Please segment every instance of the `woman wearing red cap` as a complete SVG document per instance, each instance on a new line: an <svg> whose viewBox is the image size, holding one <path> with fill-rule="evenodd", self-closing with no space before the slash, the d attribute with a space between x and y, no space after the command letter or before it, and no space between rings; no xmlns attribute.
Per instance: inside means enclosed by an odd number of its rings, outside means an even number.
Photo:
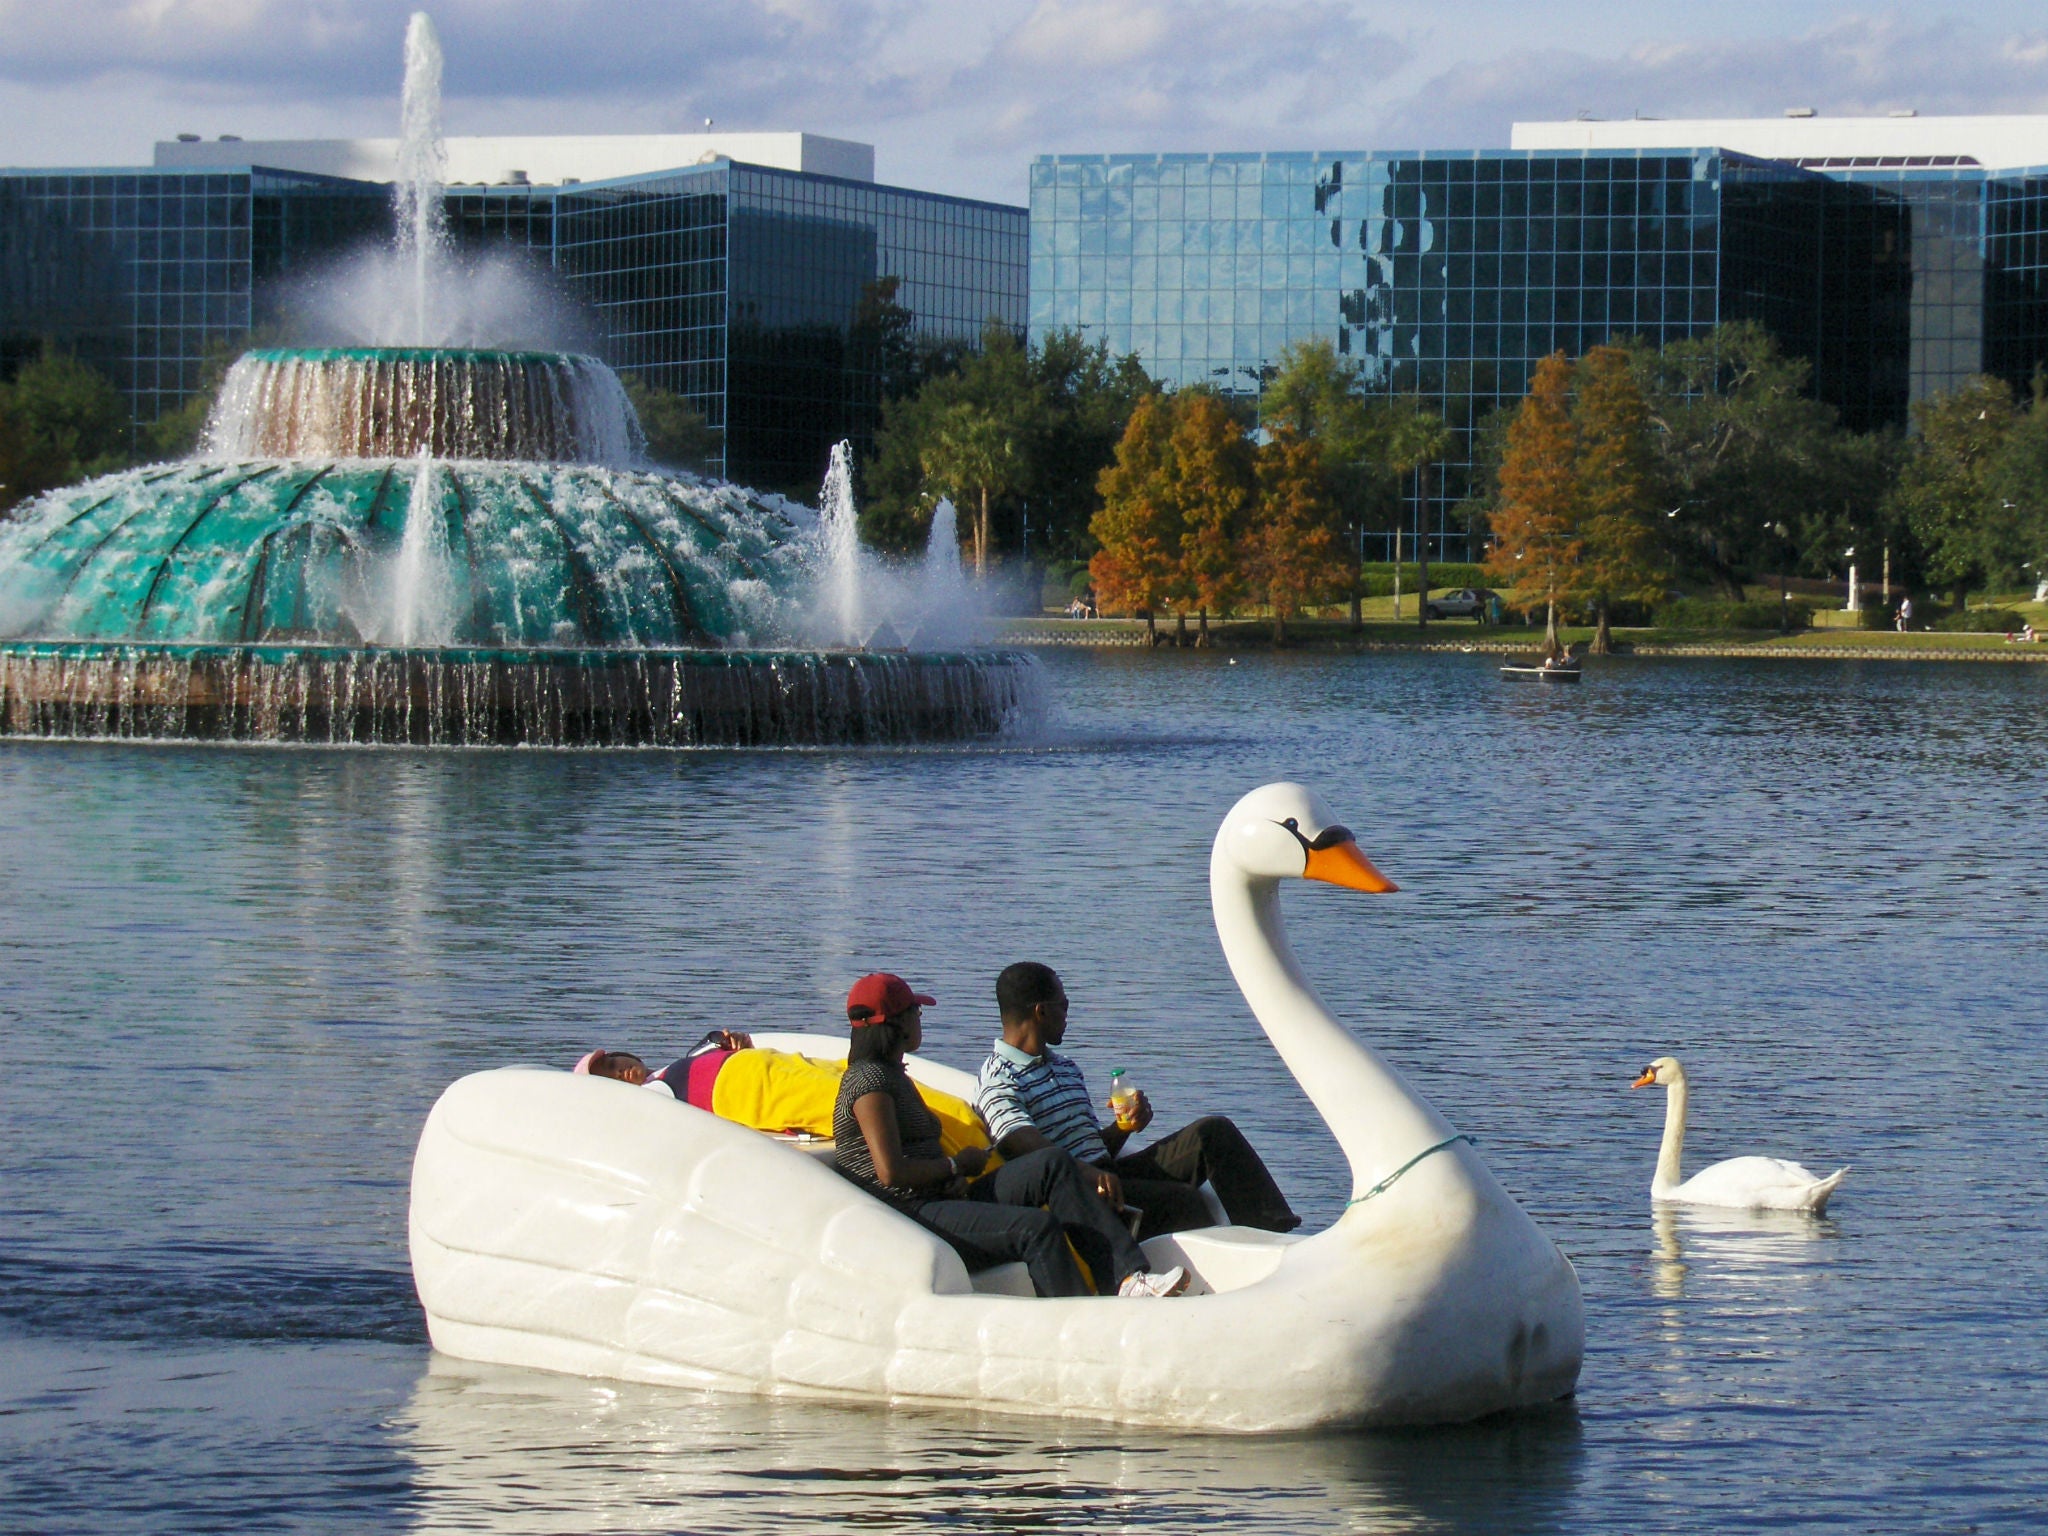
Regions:
<svg viewBox="0 0 2048 1536"><path fill-rule="evenodd" d="M897 975L876 972L855 983L846 1000L851 1029L848 1063L834 1109L835 1156L840 1172L946 1239L972 1271L1022 1259L1040 1296L1086 1296L1090 1290L1068 1248L1069 1238L1097 1275L1114 1278L1121 1297L1172 1296L1187 1286L1186 1273L1177 1267L1160 1275L1147 1271L1145 1255L1124 1223L1099 1197L1066 1151L1044 1147L985 1175L986 1148L968 1148L950 1158L941 1151L940 1128L903 1067L904 1055L922 1044L921 1012L936 999L915 992Z"/></svg>

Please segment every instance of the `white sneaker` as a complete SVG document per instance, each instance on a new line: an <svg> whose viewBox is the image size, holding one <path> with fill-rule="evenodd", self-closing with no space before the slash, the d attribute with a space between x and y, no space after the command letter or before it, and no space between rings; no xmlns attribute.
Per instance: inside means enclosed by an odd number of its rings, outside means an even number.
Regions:
<svg viewBox="0 0 2048 1536"><path fill-rule="evenodd" d="M1118 1294L1121 1298L1162 1298L1180 1295L1188 1288L1191 1278L1183 1266L1176 1266L1164 1272L1133 1272L1122 1281Z"/></svg>

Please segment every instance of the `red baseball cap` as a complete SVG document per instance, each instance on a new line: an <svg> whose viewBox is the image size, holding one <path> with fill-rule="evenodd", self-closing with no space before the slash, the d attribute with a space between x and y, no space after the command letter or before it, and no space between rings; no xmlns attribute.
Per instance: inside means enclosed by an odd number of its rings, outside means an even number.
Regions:
<svg viewBox="0 0 2048 1536"><path fill-rule="evenodd" d="M896 1015L915 1005L933 1005L937 1000L932 996L915 992L901 977L891 973L873 973L858 980L849 991L846 1004L849 1020L857 1024L875 1023Z"/></svg>

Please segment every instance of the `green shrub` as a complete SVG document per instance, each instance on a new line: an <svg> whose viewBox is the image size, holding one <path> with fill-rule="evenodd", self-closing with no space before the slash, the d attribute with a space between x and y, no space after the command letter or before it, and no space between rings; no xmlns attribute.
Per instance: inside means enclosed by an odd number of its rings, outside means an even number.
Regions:
<svg viewBox="0 0 2048 1536"><path fill-rule="evenodd" d="M1655 612L1656 627L1693 630L1741 630L1774 631L1786 626L1795 631L1810 628L1815 605L1807 602L1793 602L1782 606L1778 601L1736 601L1723 599L1683 598L1660 603Z"/></svg>
<svg viewBox="0 0 2048 1536"><path fill-rule="evenodd" d="M1930 627L1936 631L1970 633L2011 633L2019 631L2027 621L2023 615L2011 609L1999 608L1981 608L1951 614L1934 622Z"/></svg>
<svg viewBox="0 0 2048 1536"><path fill-rule="evenodd" d="M1470 563L1432 561L1429 567L1429 583L1431 591L1465 587L1483 588L1490 585L1482 566ZM1362 567L1365 597L1381 597L1393 595L1395 565L1391 562L1369 562ZM1409 560L1400 565L1401 589L1404 594L1414 594L1419 588L1419 567Z"/></svg>

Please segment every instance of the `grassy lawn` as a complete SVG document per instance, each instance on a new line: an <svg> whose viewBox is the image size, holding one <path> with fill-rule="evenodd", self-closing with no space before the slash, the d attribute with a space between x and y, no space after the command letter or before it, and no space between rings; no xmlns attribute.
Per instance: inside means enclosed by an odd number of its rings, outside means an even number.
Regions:
<svg viewBox="0 0 2048 1536"><path fill-rule="evenodd" d="M1828 626L1785 635L1774 631L1687 630L1647 628L1614 630L1616 643L1629 647L1706 646L1738 653L1745 650L1848 651L1895 655L1933 652L2048 653L2048 642L2028 648L2006 642L2003 635L1920 630L1909 633ZM1362 606L1362 626L1353 631L1345 610L1325 610L1317 616L1289 622L1289 645L1310 649L1373 645L1471 646L1488 650L1535 650L1543 640L1541 626L1481 626L1468 619L1433 620L1425 629L1416 623L1417 599L1411 594L1402 598L1402 619L1395 620L1392 597L1366 599ZM1050 614L1043 618L1010 620L1009 632L1014 639L1040 638L1078 643L1128 643L1145 633L1144 620L1121 617L1077 621ZM1211 643L1220 648L1256 648L1271 645L1271 618L1240 617L1210 621ZM1972 607L2010 608L2048 633L2048 603L2033 603L2029 592L1972 603ZM1583 651L1594 635L1591 626L1573 625L1559 628L1564 641ZM1169 645L1175 625L1166 617L1157 627ZM1198 631L1192 618L1187 630L1191 644Z"/></svg>

